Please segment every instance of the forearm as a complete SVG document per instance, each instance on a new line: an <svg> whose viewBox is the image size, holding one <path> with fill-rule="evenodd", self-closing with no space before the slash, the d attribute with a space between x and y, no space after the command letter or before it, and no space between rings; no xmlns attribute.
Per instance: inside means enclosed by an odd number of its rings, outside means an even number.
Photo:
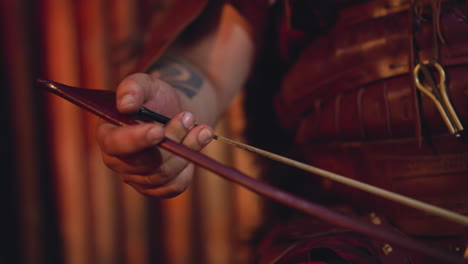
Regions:
<svg viewBox="0 0 468 264"><path fill-rule="evenodd" d="M228 106L232 98L243 86L249 74L253 60L254 43L248 32L245 20L230 6L224 8L219 24L215 31L202 37L194 43L177 43L168 51L166 55L155 63L149 70L151 75L159 77L169 83L177 90L182 108L193 112L197 117L197 122L213 125Z"/></svg>
<svg viewBox="0 0 468 264"><path fill-rule="evenodd" d="M154 146L166 137L198 152L212 140L212 128L203 124L213 126L228 105L234 95L243 85L247 78L252 64L253 52L253 41L244 26L245 20L230 7L223 9L220 22L214 31L205 32L195 41L186 42L181 39L166 51L166 55L153 64L146 73L135 73L122 80L116 89L116 104L119 111L126 114L134 113L143 106L172 118L164 127L151 122L121 127L104 122L99 125L97 135L105 164L116 172L123 181L129 184L141 193L156 197L172 197L184 191L191 181L195 167L186 160ZM194 127L196 121L199 125ZM190 111L192 114L183 111Z"/></svg>

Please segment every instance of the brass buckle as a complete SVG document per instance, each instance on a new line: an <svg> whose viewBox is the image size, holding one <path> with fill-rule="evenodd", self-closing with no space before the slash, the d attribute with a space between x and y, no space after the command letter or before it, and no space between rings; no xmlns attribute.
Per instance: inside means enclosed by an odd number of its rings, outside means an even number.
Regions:
<svg viewBox="0 0 468 264"><path fill-rule="evenodd" d="M413 74L415 83L418 89L431 99L435 105L443 119L451 134L454 134L458 137L460 137L460 132L464 129L447 95L445 83L446 79L445 72L442 66L436 62L424 61L415 66ZM429 71L429 67L434 68L439 75L438 84L434 80L430 72ZM422 84L419 78L421 71L425 78L429 83L429 85Z"/></svg>

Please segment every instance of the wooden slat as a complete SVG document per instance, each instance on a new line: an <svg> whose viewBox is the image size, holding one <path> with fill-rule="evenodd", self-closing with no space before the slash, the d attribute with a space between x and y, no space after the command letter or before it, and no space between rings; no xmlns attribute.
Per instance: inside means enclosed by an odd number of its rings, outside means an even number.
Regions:
<svg viewBox="0 0 468 264"><path fill-rule="evenodd" d="M215 264L216 263L232 263L233 259L232 244L233 240L232 233L235 227L235 223L233 220L233 208L232 183L228 182L216 175L203 169L197 169L194 182L195 207L198 225L194 228L198 230L196 240L194 241L198 256L197 263ZM222 143L214 142L203 150L204 154L214 158L224 164L232 164L232 153ZM228 127L224 121L219 122L215 130L216 134L223 135L227 134L226 128Z"/></svg>
<svg viewBox="0 0 468 264"><path fill-rule="evenodd" d="M147 220L148 218L146 202L146 198L129 186L122 184L123 192L122 191L123 213L123 219L121 228L125 233L123 237L124 249L123 263L129 264L134 263L149 263L148 240L148 224ZM155 222L150 224L156 224Z"/></svg>
<svg viewBox="0 0 468 264"><path fill-rule="evenodd" d="M115 81L117 81L124 77L134 66L139 58L136 55L140 33L137 22L138 16L138 9L136 3L138 1L124 0L114 0L109 7L107 19L110 27L110 33L109 37L110 41L110 46L112 55L111 59L113 76L115 77Z"/></svg>
<svg viewBox="0 0 468 264"><path fill-rule="evenodd" d="M83 137L83 115L81 110L61 99L50 96L47 103L50 126L49 131L52 155L50 160L54 170L56 197L63 248L64 263L71 264L91 263L90 232L88 205L87 179L85 148L85 141ZM46 74L45 78L72 85L79 86L77 34L75 20L74 6L72 0L43 0L42 15L44 27L44 39L45 53L44 70Z"/></svg>
<svg viewBox="0 0 468 264"><path fill-rule="evenodd" d="M236 225L233 239L235 240L234 250L236 251L234 263L247 263L251 262L252 254L252 247L251 243L252 237L261 223L261 214L262 198L241 186L235 185L233 191L234 201L233 212ZM229 124L230 138L239 142L245 142L243 135L246 124L245 115L243 108L243 94L239 94L234 100L227 115L228 120L230 120ZM242 149L233 148L233 166L248 175L254 178L259 178L260 171L258 167L255 163L255 155Z"/></svg>
<svg viewBox="0 0 468 264"><path fill-rule="evenodd" d="M11 118L15 141L11 144L15 146L15 155L16 164L12 165L16 170L16 175L4 175L14 177L18 186L18 190L11 190L18 195L12 199L17 199L19 206L19 233L16 241L21 241L20 252L28 252L19 256L25 264L40 263L43 258L41 213L39 199L39 172L38 159L37 116L34 110L34 93L32 89L32 71L30 47L28 43L30 31L28 27L29 18L24 1L0 1L0 21L2 43L5 49L2 54L7 67L6 72L8 80L8 85L2 89L8 89L10 107L10 113L15 113ZM8 242L14 244L15 240Z"/></svg>
<svg viewBox="0 0 468 264"><path fill-rule="evenodd" d="M102 162L101 153L96 141L96 124L98 120L96 116L86 113L85 118L84 135L86 142L86 156L88 184L87 188L90 195L88 210L90 216L91 234L89 243L91 248L90 254L93 263L109 264L118 262L120 255L117 241L120 236L114 231L119 230L116 219L119 204L117 197L118 180ZM80 74L80 82L82 87L97 89L110 89L111 82L109 52L109 32L107 16L106 0L86 1L75 1L76 8L79 46Z"/></svg>
<svg viewBox="0 0 468 264"><path fill-rule="evenodd" d="M164 236L164 248L167 262L173 264L188 264L192 263L192 229L191 193L191 189L188 189L187 191L177 197L161 201L162 219L165 225L162 235Z"/></svg>
<svg viewBox="0 0 468 264"><path fill-rule="evenodd" d="M117 0L112 2L108 11L109 35L109 45L111 52L111 69L112 83L110 89L113 89L120 79L133 68L137 60L135 53L139 37L137 1L127 0ZM119 216L121 217L118 231L122 233L120 237L120 241L122 248L122 263L149 263L150 258L150 254L149 250L150 246L149 241L154 241L149 238L148 225L157 225L157 223L148 223L149 218L147 200L140 194L128 186L121 183L119 184L120 192L121 209Z"/></svg>

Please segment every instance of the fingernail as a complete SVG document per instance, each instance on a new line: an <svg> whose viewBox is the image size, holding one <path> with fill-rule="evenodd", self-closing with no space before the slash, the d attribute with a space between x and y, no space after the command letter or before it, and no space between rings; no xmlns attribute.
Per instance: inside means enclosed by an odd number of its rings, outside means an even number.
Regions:
<svg viewBox="0 0 468 264"><path fill-rule="evenodd" d="M135 97L131 94L126 94L120 99L119 104L121 107L125 107L125 108L133 106L135 103Z"/></svg>
<svg viewBox="0 0 468 264"><path fill-rule="evenodd" d="M201 131L198 137L199 142L204 145L209 143L211 141L212 137L212 133L210 129L206 129L206 128Z"/></svg>
<svg viewBox="0 0 468 264"><path fill-rule="evenodd" d="M185 128L189 129L194 125L195 121L194 115L193 114L189 112L185 112L182 117L182 124L183 124Z"/></svg>
<svg viewBox="0 0 468 264"><path fill-rule="evenodd" d="M146 137L148 141L148 142L153 143L159 143L159 141L163 138L163 134L161 130L163 128L159 127L156 126L152 128L147 132Z"/></svg>

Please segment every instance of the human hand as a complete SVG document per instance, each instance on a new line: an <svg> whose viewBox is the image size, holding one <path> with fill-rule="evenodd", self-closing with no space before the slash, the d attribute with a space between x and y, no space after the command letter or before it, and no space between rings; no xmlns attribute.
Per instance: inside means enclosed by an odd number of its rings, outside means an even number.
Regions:
<svg viewBox="0 0 468 264"><path fill-rule="evenodd" d="M143 105L148 108L164 115L173 117L165 126L155 123L145 123L136 125L121 127L102 121L97 128L97 137L102 153L104 163L110 168L115 171L122 181L130 185L142 194L162 198L167 198L175 196L183 192L190 184L194 171L195 165L156 146L165 136L194 150L200 150L211 141L212 129L204 124L195 126L195 118L193 114L182 110L177 92L168 83L147 74L139 73L125 78L118 86L116 91L117 105L118 110L126 115L137 112Z"/></svg>

